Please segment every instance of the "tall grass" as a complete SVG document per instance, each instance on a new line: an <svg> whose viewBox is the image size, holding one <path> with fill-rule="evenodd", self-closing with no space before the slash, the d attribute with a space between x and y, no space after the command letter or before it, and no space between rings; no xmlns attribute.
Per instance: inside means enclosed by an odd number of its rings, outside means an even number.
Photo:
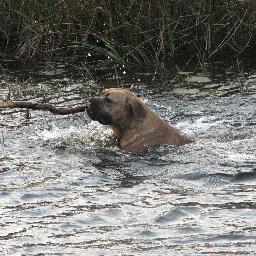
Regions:
<svg viewBox="0 0 256 256"><path fill-rule="evenodd" d="M126 61L138 63L156 64L173 59L180 59L197 62L203 68L207 61L228 56L238 56L256 49L256 2L252 0L199 0L195 1L187 0L129 0L125 1L103 0L63 0L59 1L45 0L1 0L0 5L0 48L2 53L14 54L18 58L29 61L36 59L47 59L59 55L84 55L88 54L105 56L120 64Z"/></svg>

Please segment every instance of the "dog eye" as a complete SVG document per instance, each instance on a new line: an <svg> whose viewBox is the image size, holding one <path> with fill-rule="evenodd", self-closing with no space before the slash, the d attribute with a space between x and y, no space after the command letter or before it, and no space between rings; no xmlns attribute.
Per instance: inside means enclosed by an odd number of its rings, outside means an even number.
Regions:
<svg viewBox="0 0 256 256"><path fill-rule="evenodd" d="M106 99L106 102L110 103L114 103L113 102L108 96Z"/></svg>

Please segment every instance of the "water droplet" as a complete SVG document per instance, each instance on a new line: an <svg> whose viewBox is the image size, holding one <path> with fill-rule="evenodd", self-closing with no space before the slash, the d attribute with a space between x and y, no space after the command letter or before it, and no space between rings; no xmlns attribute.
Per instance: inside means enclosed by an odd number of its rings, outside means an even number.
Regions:
<svg viewBox="0 0 256 256"><path fill-rule="evenodd" d="M123 71L123 74L126 74L126 71Z"/></svg>
<svg viewBox="0 0 256 256"><path fill-rule="evenodd" d="M138 78L138 82L140 82L140 78Z"/></svg>
<svg viewBox="0 0 256 256"><path fill-rule="evenodd" d="M88 54L89 58L91 55L89 52Z"/></svg>

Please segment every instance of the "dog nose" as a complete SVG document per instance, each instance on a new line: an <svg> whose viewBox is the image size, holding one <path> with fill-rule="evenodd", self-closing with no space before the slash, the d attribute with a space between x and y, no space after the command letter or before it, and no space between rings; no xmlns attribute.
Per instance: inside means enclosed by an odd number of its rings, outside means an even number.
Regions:
<svg viewBox="0 0 256 256"><path fill-rule="evenodd" d="M96 105L98 104L98 99L96 98L91 98L89 102L90 102L90 104L95 106Z"/></svg>
<svg viewBox="0 0 256 256"><path fill-rule="evenodd" d="M95 97L93 98L92 98L89 100L90 106L91 109L95 111L98 111L99 109L100 103L99 105L100 101L99 98Z"/></svg>

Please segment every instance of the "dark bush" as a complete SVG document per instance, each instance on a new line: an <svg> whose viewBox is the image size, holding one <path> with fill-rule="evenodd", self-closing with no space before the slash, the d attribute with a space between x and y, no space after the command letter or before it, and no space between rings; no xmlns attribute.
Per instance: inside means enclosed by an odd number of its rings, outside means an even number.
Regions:
<svg viewBox="0 0 256 256"><path fill-rule="evenodd" d="M195 1L187 0L147 0L135 1L131 0L125 1L103 0L64 0L60 1L44 0L3 0L0 4L0 33L1 39L0 44L1 52L12 54L25 60L40 59L47 59L57 55L69 55L89 52L108 56L118 63L126 59L142 63L146 62L151 64L155 62L181 58L186 59L195 59L201 63L216 58L221 58L228 56L237 56L256 49L255 39L256 21L256 6L255 1L215 0L199 0Z"/></svg>

